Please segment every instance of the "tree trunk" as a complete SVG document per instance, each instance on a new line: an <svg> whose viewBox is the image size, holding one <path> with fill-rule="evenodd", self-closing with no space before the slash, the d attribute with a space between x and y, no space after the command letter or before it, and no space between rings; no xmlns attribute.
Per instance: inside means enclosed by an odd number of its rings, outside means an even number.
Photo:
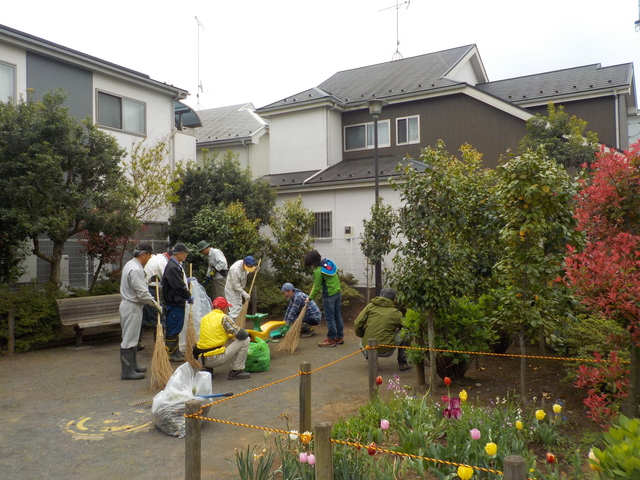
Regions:
<svg viewBox="0 0 640 480"><path fill-rule="evenodd" d="M525 384L526 376L526 359L524 356L526 355L525 334L525 324L521 322L520 327L519 337L521 358L520 363L520 392L521 400L524 401L526 388Z"/></svg>
<svg viewBox="0 0 640 480"><path fill-rule="evenodd" d="M639 407L640 401L640 347L633 345L630 348L630 364L629 387L628 397L622 402L621 411L627 417L632 418L640 416L640 411Z"/></svg>
<svg viewBox="0 0 640 480"><path fill-rule="evenodd" d="M432 395L435 395L436 378L437 380L436 363L435 340L435 335L434 316L432 311L430 311L427 316L428 322L428 337L430 353L430 380L429 384Z"/></svg>
<svg viewBox="0 0 640 480"><path fill-rule="evenodd" d="M33 253L38 257L50 263L51 267L49 282L60 288L61 284L61 262L65 241L53 241L53 252L51 256L47 256L40 251L38 238L34 236L33 240L34 248Z"/></svg>
<svg viewBox="0 0 640 480"><path fill-rule="evenodd" d="M99 263L94 274L92 278L92 281L89 290L90 294L91 293L95 287L96 284L100 273L104 263L104 259L102 255L100 258Z"/></svg>

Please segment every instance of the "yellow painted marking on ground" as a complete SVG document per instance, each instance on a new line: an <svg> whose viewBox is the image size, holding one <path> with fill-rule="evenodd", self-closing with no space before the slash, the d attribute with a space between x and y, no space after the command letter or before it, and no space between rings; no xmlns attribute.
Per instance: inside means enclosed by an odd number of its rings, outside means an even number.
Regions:
<svg viewBox="0 0 640 480"><path fill-rule="evenodd" d="M84 424L87 421L91 419L91 417L85 417L81 419L76 425L77 428L84 431L89 430L89 428L85 427Z"/></svg>
<svg viewBox="0 0 640 480"><path fill-rule="evenodd" d="M118 420L107 420L103 421L103 424L116 423L118 423Z"/></svg>

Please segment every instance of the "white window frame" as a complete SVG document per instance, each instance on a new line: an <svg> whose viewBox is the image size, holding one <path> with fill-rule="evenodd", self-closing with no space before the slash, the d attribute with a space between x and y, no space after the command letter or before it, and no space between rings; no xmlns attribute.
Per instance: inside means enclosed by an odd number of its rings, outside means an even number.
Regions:
<svg viewBox="0 0 640 480"><path fill-rule="evenodd" d="M314 226L310 230L310 235L317 239L324 240L328 240L332 239L332 234L333 230L332 225L332 220L333 220L331 211L324 211L320 212L313 212L315 221Z"/></svg>
<svg viewBox="0 0 640 480"><path fill-rule="evenodd" d="M10 92L7 98L0 97L0 102L7 102L10 98L15 105L16 102L16 77L17 67L15 64L11 64L6 62L0 61L0 66L5 67L12 70ZM0 91L0 95L4 92ZM7 88L7 93L9 90Z"/></svg>
<svg viewBox="0 0 640 480"><path fill-rule="evenodd" d="M97 122L100 127L113 130L120 131L135 135L146 136L147 122L147 112L146 103L106 91L101 90L97 90L96 95L96 112ZM101 122L100 111L100 95L103 95L115 98L120 100L120 109L119 113L120 127ZM126 121L125 114L125 110L127 106L137 108L142 107L142 126L141 131L134 128L129 128L125 125Z"/></svg>
<svg viewBox="0 0 640 480"><path fill-rule="evenodd" d="M396 145L420 144L420 115L415 115L413 116L401 117L396 119ZM399 137L400 128L399 127L399 122L403 120L406 121L407 125L406 131L407 135L406 141L401 141ZM411 140L410 119L417 119L417 139Z"/></svg>
<svg viewBox="0 0 640 480"><path fill-rule="evenodd" d="M344 141L344 151L356 151L361 150L374 149L375 147L373 139L373 130L374 122L367 123L357 124L345 126L343 135ZM347 129L352 128L361 127L365 126L365 146L356 148L347 149ZM387 126L388 137L386 142L382 142L378 138L378 148L391 147L390 132L390 120L378 120L378 130L380 133L380 126L385 123ZM369 137L371 134L371 143L369 143Z"/></svg>

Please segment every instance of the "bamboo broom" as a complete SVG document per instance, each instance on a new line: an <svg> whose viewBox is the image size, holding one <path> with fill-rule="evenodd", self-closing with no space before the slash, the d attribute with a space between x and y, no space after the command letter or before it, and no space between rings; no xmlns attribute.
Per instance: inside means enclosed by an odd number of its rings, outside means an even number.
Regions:
<svg viewBox="0 0 640 480"><path fill-rule="evenodd" d="M242 308L238 316L235 320L236 325L241 328L244 328L246 323L246 315L248 310L250 299L244 303ZM261 263L261 259L260 259L252 280L250 288L248 293L251 295L254 284L257 274L259 268Z"/></svg>
<svg viewBox="0 0 640 480"><path fill-rule="evenodd" d="M157 326L156 335L151 367L150 382L150 390L163 390L173 373L173 370L170 364L167 350L165 345L164 334L162 325L160 311L157 314ZM159 289L158 284L160 276L158 271L158 279L156 283L156 300L159 306Z"/></svg>
<svg viewBox="0 0 640 480"><path fill-rule="evenodd" d="M307 305L305 304L300 313L289 329L286 333L284 339L280 341L276 348L277 352L293 353L297 347L299 342L301 326L307 310Z"/></svg>
<svg viewBox="0 0 640 480"><path fill-rule="evenodd" d="M199 371L202 366L200 362L194 357L193 352L193 346L197 343L195 328L193 318L193 305L189 305L189 311L187 328L186 341L185 357L187 361L195 371ZM192 277L192 265L190 262L189 267L189 277ZM190 283L189 290L192 296L192 287Z"/></svg>

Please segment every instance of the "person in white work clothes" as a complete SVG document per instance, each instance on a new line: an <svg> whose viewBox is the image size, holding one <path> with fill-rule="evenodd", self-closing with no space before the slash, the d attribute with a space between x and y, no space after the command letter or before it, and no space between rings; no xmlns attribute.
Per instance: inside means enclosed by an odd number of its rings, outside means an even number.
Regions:
<svg viewBox="0 0 640 480"><path fill-rule="evenodd" d="M243 259L237 261L230 267L225 288L225 297L227 301L233 305L229 310L228 316L235 320L241 312L244 301L249 301L250 297L249 293L245 291L248 273L255 272L257 268L255 259L251 256L248 256Z"/></svg>

